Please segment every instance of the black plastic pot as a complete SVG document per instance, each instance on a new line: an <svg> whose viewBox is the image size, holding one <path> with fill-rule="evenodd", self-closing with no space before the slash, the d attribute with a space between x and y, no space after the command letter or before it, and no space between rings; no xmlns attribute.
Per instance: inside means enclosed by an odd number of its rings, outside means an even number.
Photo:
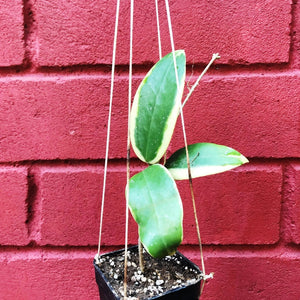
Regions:
<svg viewBox="0 0 300 300"><path fill-rule="evenodd" d="M146 299L150 300L154 299L169 300L198 300L200 296L200 287L201 277L191 284L187 284L186 286L177 288L167 291L160 295L149 298ZM101 270L94 260L94 264L96 279L99 288L100 300L118 300L123 299L118 296L117 292L113 289L109 281L109 280ZM177 252L177 255L181 257L181 261L184 263L184 267L192 268L198 274L203 274L198 267L184 256L181 253ZM117 256L124 253L124 249L115 251L102 255L101 257L108 256ZM134 249L138 247L135 246L129 249Z"/></svg>

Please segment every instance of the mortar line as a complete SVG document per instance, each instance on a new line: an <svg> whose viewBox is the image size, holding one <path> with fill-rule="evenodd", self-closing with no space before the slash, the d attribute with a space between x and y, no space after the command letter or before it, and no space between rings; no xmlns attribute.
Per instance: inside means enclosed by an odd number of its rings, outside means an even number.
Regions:
<svg viewBox="0 0 300 300"><path fill-rule="evenodd" d="M88 159L58 159L50 160L52 159L38 160L28 160L0 162L0 167L8 167L37 166L41 167L48 166L59 167L63 166L67 167L80 166L100 166L104 164L104 158L96 159ZM246 156L250 159L250 164L239 167L241 168L248 169L254 167L266 166L275 167L281 165L285 163L300 163L300 157L274 158L256 157ZM126 164L126 157L122 158L113 158L109 159L110 166L114 167L123 165L124 167ZM136 158L132 158L133 167L146 167L147 165Z"/></svg>
<svg viewBox="0 0 300 300"><path fill-rule="evenodd" d="M300 245L294 244L287 244L278 243L274 244L264 244L258 245L252 244L236 245L232 244L224 245L203 244L203 248L206 258L213 257L274 257L297 257L299 260ZM92 258L97 249L97 245L61 245L63 246L55 245L40 245L31 242L30 244L22 246L18 245L0 245L0 261L4 254L14 254L22 256L25 253L48 253L56 255L60 255L65 252L67 257L71 254L79 254L90 253ZM179 251L192 257L199 258L198 253L198 244L186 244L179 247ZM104 253L124 248L124 245L112 245L108 246L103 246L103 253ZM129 244L130 246L134 244Z"/></svg>
<svg viewBox="0 0 300 300"><path fill-rule="evenodd" d="M26 82L55 82L62 80L67 82L73 80L109 80L109 74L105 72L76 72L72 73L68 72L64 72L42 73L32 67L32 68L24 71L16 67L2 72L0 67L0 83L3 82L7 83L18 80ZM211 72L205 76L202 82L206 82L228 80L234 80L238 79L243 80L251 78L264 78L288 76L290 77L295 76L300 76L300 70L296 69L287 69L283 71L277 72L266 70L261 71L259 70L233 73L235 72ZM134 80L141 80L146 74L139 71L133 73ZM119 71L115 71L118 73L117 80L124 80L128 78L128 74ZM192 78L188 72L187 76L191 78L191 83L197 79L197 72L194 71Z"/></svg>
<svg viewBox="0 0 300 300"><path fill-rule="evenodd" d="M291 164L292 162L287 161L282 167L282 192L281 190L282 196L281 201L280 224L280 242L283 244L288 245L292 243L293 237L293 230L292 226L293 220L293 206L294 204L292 200L291 195L294 191L295 187L295 176Z"/></svg>
<svg viewBox="0 0 300 300"><path fill-rule="evenodd" d="M28 185L26 201L27 213L26 220L26 224L29 241L31 239L33 244L37 241L33 239L32 238L33 233L37 231L36 225L37 227L36 220L37 216L36 213L37 199L38 185L36 182L35 174L32 165L28 167L27 175Z"/></svg>
<svg viewBox="0 0 300 300"><path fill-rule="evenodd" d="M23 74L35 72L37 68L37 63L36 61L38 54L37 27L36 24L34 6L33 0L23 0L23 8L24 30L24 37L25 57L23 62L23 66L22 66L17 69L20 74ZM1 69L0 72L1 75Z"/></svg>
<svg viewBox="0 0 300 300"><path fill-rule="evenodd" d="M210 69L209 74L224 75L241 74L270 73L283 73L291 70L288 63L281 63L275 64L265 63L252 63L254 64L244 65L240 64L238 65L216 64ZM87 65L84 64L80 65L52 66L37 66L34 70L37 74L58 75L83 74L108 74L111 67L109 64L103 64ZM11 67L0 67L0 75L3 74L13 75L17 72L21 75L31 74L33 70L18 66L13 66ZM206 65L204 62L203 63L187 64L186 67L188 73L195 73L195 77L202 72ZM150 64L133 64L133 74L146 74L154 64L154 62ZM128 65L116 65L116 74L128 75ZM31 48L26 52L33 50L38 52L38 48L36 44L36 48ZM35 43L38 44L35 30L31 35L35 34ZM29 38L26 38L29 44Z"/></svg>
<svg viewBox="0 0 300 300"><path fill-rule="evenodd" d="M296 59L296 51L295 46L296 38L295 40L296 34L296 30L295 26L296 22L296 15L297 5L299 5L297 0L293 0L291 6L291 14L290 33L290 40L289 59L289 67L292 69L297 69L297 65L295 61Z"/></svg>

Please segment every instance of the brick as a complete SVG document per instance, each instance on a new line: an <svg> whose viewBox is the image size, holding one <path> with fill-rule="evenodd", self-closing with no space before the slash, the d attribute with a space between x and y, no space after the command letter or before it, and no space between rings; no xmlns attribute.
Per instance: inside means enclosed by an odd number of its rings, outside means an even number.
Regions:
<svg viewBox="0 0 300 300"><path fill-rule="evenodd" d="M187 0L170 3L175 43L177 49L185 48L188 56L188 63L200 63L207 62L213 53L220 52L222 56L220 63L227 64L276 63L287 62L289 58L291 9L290 1L280 1L272 0L267 3L262 0L223 1L217 4L213 1L203 1ZM106 1L62 1L58 4L57 0L39 0L36 4L36 17L38 25L39 43L39 64L43 66L87 64L107 64L111 63L115 13L115 3ZM155 4L149 5L147 1L136 1L135 6L133 57L135 64L154 62L158 59L158 46L156 28ZM129 60L129 3L121 3L118 38L117 57L117 64L127 64ZM160 13L162 45L164 54L170 52L170 41L165 10L161 2Z"/></svg>
<svg viewBox="0 0 300 300"><path fill-rule="evenodd" d="M55 159L96 159L105 157L106 129L110 85L108 77L92 75L52 77L35 75L22 80L13 79L0 82L0 116L2 126L0 136L0 161L42 160ZM189 143L198 142L212 142L230 146L251 157L299 157L299 107L298 103L299 87L299 76L291 74L261 76L213 77L202 83L184 108ZM126 158L127 112L127 100L125 101L128 83L124 76L117 76L115 85L109 158ZM180 126L177 127L170 150L174 151L183 145ZM137 76L134 80L134 91L142 78Z"/></svg>
<svg viewBox="0 0 300 300"><path fill-rule="evenodd" d="M0 215L0 245L24 245L28 243L28 235L26 223L27 217L27 206L26 202L27 194L27 172L25 168L3 167L0 170L0 208L1 206Z"/></svg>
<svg viewBox="0 0 300 300"><path fill-rule="evenodd" d="M197 206L197 210L202 240L203 244L272 244L277 242L279 238L279 230L281 199L281 191L282 177L280 167L274 166L261 166L249 165L238 169L221 174L194 179L194 189ZM181 181L179 186L184 205L184 244L197 244L197 238L190 194L188 183Z"/></svg>
<svg viewBox="0 0 300 300"><path fill-rule="evenodd" d="M106 76L97 78L91 77L72 77L52 78L48 80L35 75L32 80L18 81L8 81L0 83L0 98L4 100L0 104L0 118L2 126L0 136L0 161L63 159L71 158L75 159L90 158L94 159L105 156L106 128L108 110L109 88L109 80ZM112 118L113 126L112 131L110 157L116 157L125 156L126 150L126 139L120 139L120 135L126 137L127 127L127 116L125 99L127 84L122 86L125 81L120 81L116 88L116 95L120 95L114 101L114 110Z"/></svg>
<svg viewBox="0 0 300 300"><path fill-rule="evenodd" d="M28 300L53 299L57 300L74 299L82 300L89 299L99 299L96 283L94 277L94 271L92 263L94 253L73 253L70 249L65 252L51 253L44 251L18 252L4 256L2 252L0 260L0 298L4 300L13 300L17 299Z"/></svg>
<svg viewBox="0 0 300 300"><path fill-rule="evenodd" d="M204 288L204 292L201 298L205 300L222 299L230 299L228 300L243 299L247 300L254 299L272 299L276 300L287 299L296 300L300 298L300 292L299 288L300 280L299 266L300 262L297 252L293 255L273 255L269 257L265 254L259 252L250 254L244 250L242 255L228 254L218 254L206 256L206 269L207 273L214 272L214 279L208 281ZM191 259L200 266L199 256Z"/></svg>
<svg viewBox="0 0 300 300"><path fill-rule="evenodd" d="M281 199L280 190L282 181L280 167L250 167L240 170L194 180L196 198L203 242L207 244L271 244L277 242L279 238L280 207ZM39 182L41 209L39 213L42 221L38 230L41 239L36 241L42 245L96 245L98 241L100 202L102 190L102 167L77 167L65 168L56 167L50 168L41 168ZM125 206L124 191L126 183L126 174L124 168L115 167L109 170L107 182L102 241L103 245L120 245L124 243ZM184 239L183 244L198 244L187 183L179 182L179 187L184 205ZM129 236L131 244L137 242L137 227L130 216Z"/></svg>
<svg viewBox="0 0 300 300"><path fill-rule="evenodd" d="M94 271L91 263L93 253L87 252L80 253L70 250L66 253L60 252L44 251L40 253L33 251L27 253L9 254L0 258L0 293L1 299L6 300L22 299L26 300L51 299L61 300L70 298L81 299L99 299L97 288L94 278ZM285 299L286 295L292 300L298 300L300 295L298 287L300 283L299 262L297 255L272 256L252 254L247 255L244 251L244 255L229 254L223 255L218 254L205 256L207 272L214 272L214 279L209 281L205 286L202 298L206 300L213 299L267 299L271 298L277 300ZM182 251L196 263L200 265L199 256L195 253Z"/></svg>
<svg viewBox="0 0 300 300"><path fill-rule="evenodd" d="M291 202L290 213L291 223L290 223L292 234L292 241L298 244L300 244L300 165L298 164L293 164L292 167L292 173L290 179L290 204Z"/></svg>
<svg viewBox="0 0 300 300"><path fill-rule="evenodd" d="M1 7L0 14L0 26L1 30L0 51L0 66L5 66L18 65L22 64L24 58L25 52L23 38L24 33L23 30L23 16L22 14L23 4L21 0L13 0L9 1L1 0L0 3Z"/></svg>
<svg viewBox="0 0 300 300"><path fill-rule="evenodd" d="M100 206L102 194L103 171L102 167L95 168L91 167L79 167L73 168L42 168L40 172L40 193L41 209L40 213L42 222L39 229L41 237L39 243L43 245L47 244L56 245L97 245L98 241L100 212ZM102 245L120 245L124 244L125 227L125 197L126 173L123 167L122 172L117 169L109 172L107 177L106 192L104 211L102 237ZM129 229L130 243L137 243L137 228L132 218Z"/></svg>
<svg viewBox="0 0 300 300"><path fill-rule="evenodd" d="M298 98L300 92L298 75L289 74L277 75L234 76L203 81L189 100L184 109L185 122L188 142L190 144L198 142L212 142L229 146L250 157L299 157L300 142L299 135L300 114ZM180 125L175 130L173 142L171 150L174 151L183 145L182 130Z"/></svg>

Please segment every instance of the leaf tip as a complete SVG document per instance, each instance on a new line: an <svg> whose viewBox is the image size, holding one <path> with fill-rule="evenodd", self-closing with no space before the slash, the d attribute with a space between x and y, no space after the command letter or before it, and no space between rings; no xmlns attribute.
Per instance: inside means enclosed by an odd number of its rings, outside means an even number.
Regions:
<svg viewBox="0 0 300 300"><path fill-rule="evenodd" d="M241 160L241 164L245 164L250 162L249 161L245 156L241 155L240 162Z"/></svg>

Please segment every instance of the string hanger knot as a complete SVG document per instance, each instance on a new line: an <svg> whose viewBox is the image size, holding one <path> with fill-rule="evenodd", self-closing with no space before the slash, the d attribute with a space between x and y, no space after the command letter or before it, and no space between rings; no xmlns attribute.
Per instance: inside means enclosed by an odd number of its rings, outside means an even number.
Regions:
<svg viewBox="0 0 300 300"><path fill-rule="evenodd" d="M203 280L203 281L207 281L209 279L213 279L214 275L214 274L212 271L211 273L207 275L208 274L202 274L201 276Z"/></svg>

